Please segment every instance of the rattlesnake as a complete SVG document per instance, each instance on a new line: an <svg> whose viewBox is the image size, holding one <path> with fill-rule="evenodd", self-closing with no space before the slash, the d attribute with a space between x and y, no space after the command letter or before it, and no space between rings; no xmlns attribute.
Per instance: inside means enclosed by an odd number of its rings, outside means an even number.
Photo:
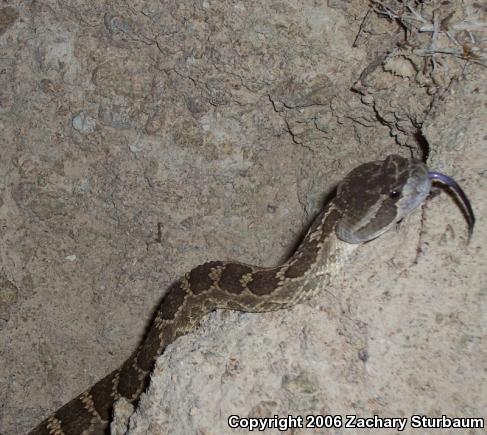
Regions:
<svg viewBox="0 0 487 435"><path fill-rule="evenodd" d="M275 310L289 307L311 296L317 287L318 281L329 279L339 270L345 261L351 246L376 238L393 226L423 202L430 190L433 178L451 185L460 197L468 219L470 234L474 224L474 216L469 203L463 192L453 180L439 173L429 172L425 164L417 160L393 155L383 160L364 164L351 171L338 186L335 198L324 207L314 221L299 247L284 264L269 269L235 262L210 261L193 269L172 285L164 297L146 337L136 351L121 367L105 377L89 389L62 407L31 431L30 435L50 435L105 434L108 428L114 401L122 397L134 403L145 388L156 357L162 353L168 344L195 328L203 316L217 308L256 312Z"/></svg>

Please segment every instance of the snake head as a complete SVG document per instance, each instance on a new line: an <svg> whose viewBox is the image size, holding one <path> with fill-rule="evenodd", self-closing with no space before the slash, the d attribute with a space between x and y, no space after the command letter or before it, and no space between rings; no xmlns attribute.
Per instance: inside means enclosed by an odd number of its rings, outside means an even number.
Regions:
<svg viewBox="0 0 487 435"><path fill-rule="evenodd" d="M426 164L414 159L408 159L395 155L390 155L385 160L366 163L352 170L338 186L336 201L337 206L342 213L342 219L337 223L336 234L340 239L349 243L359 243L371 240L385 232L410 213L424 201L431 188L431 181Z"/></svg>
<svg viewBox="0 0 487 435"><path fill-rule="evenodd" d="M446 185L456 193L462 205L469 224L469 239L472 233L475 221L474 213L466 195L460 187L452 178L437 172L429 172L427 166L419 160L413 159L407 159L397 155L391 155L382 161L376 161L364 164L352 170L338 186L337 190L336 205L342 213L342 219L337 223L336 230L337 237L348 243L359 243L371 240L381 235L409 214L423 202L430 192L432 181L438 181Z"/></svg>

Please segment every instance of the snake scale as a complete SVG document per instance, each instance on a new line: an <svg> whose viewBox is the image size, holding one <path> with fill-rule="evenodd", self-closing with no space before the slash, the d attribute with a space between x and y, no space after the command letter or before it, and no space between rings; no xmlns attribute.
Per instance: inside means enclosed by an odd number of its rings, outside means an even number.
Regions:
<svg viewBox="0 0 487 435"><path fill-rule="evenodd" d="M113 403L122 396L130 402L136 402L146 387L155 360L171 342L194 329L205 315L216 308L255 312L262 312L290 307L313 295L319 280L330 279L338 272L345 261L350 247L377 237L392 227L422 203L430 191L433 179L448 184L458 194L469 222L470 234L474 224L473 211L464 193L452 179L442 174L429 172L425 163L391 154L385 160L366 163L352 170L338 186L335 198L326 204L314 221L299 247L285 263L271 269L234 262L210 261L191 270L171 286L164 297L146 337L130 358L118 369L106 376L89 389L62 407L31 431L29 435L99 435L107 433L110 423Z"/></svg>

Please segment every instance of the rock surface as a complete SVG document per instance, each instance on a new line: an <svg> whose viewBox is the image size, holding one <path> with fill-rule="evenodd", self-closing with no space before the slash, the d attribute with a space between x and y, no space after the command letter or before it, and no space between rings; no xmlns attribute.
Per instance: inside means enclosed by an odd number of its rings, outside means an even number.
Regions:
<svg viewBox="0 0 487 435"><path fill-rule="evenodd" d="M392 153L429 157L430 166L455 177L468 193L479 221L470 245L466 246L465 220L449 194L436 196L395 232L360 248L343 276L312 301L286 311L265 314L213 313L196 332L178 340L158 361L150 389L131 420L129 433L226 434L228 415L257 416L322 414L404 416L416 414L485 417L486 362L486 224L486 72L481 51L482 27L465 30L465 26L487 22L486 11L475 2L450 2L433 15L434 4L423 5L424 29L442 22L441 32L415 32L406 12L401 18L411 31L406 44L394 16L401 2L377 2L375 11L362 1L213 2L209 1L119 2L46 0L42 2L11 1L0 9L0 126L2 133L0 161L0 434L22 435L44 417L117 366L134 350L152 311L171 281L207 259L230 259L273 266L287 256L328 192L353 166Z"/></svg>

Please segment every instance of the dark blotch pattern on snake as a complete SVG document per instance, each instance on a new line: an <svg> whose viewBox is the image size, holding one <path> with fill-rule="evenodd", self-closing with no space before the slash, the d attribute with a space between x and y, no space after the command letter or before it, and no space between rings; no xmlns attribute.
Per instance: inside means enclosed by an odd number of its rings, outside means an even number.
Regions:
<svg viewBox="0 0 487 435"><path fill-rule="evenodd" d="M431 178L447 177L437 173L429 173L426 165L416 160L393 155L383 160L364 164L355 169L338 185L336 197L324 207L312 224L301 244L291 257L281 266L266 268L234 262L212 261L198 266L187 273L171 286L163 299L145 339L133 354L121 367L105 377L89 389L62 407L31 431L29 435L101 435L107 432L114 402L122 397L133 403L137 400L146 387L155 360L171 342L195 328L203 316L217 308L256 312L275 310L292 306L313 295L319 287L319 283L330 279L339 272L353 246L377 237L392 227L423 202L431 189ZM471 229L474 222L473 212L465 197L464 204Z"/></svg>

